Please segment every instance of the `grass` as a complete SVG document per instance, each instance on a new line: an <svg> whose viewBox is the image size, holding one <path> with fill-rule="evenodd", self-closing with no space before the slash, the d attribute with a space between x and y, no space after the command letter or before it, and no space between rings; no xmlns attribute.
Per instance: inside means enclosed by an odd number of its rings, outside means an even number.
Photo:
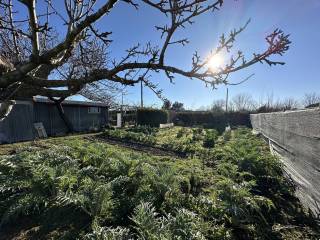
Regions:
<svg viewBox="0 0 320 240"><path fill-rule="evenodd" d="M294 186L283 176L280 162L270 154L268 148L262 140L252 135L248 129L239 129L231 133L226 133L218 138L214 136L214 147L205 144L206 135L215 134L204 130L181 128L163 130L147 129L133 129L128 135L137 133L140 137L151 136L155 139L154 145L163 146L168 142L197 145L197 149L209 151L207 155L192 154L187 158L161 157L126 149L95 140L88 140L79 136L6 146L1 150L0 165L0 210L1 220L0 239L9 239L16 237L23 239L249 239L319 239L319 230L313 217L305 212L294 195Z"/></svg>

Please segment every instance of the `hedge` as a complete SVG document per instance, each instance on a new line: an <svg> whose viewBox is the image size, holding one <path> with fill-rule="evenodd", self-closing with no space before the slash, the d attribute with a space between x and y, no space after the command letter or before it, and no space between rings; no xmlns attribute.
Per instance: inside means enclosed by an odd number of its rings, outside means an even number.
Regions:
<svg viewBox="0 0 320 240"><path fill-rule="evenodd" d="M155 127L159 127L159 124L166 123L168 122L168 112L165 110L159 109L145 108L141 108L137 110L137 124L140 125L145 125Z"/></svg>
<svg viewBox="0 0 320 240"><path fill-rule="evenodd" d="M191 111L186 112L176 112L172 120L175 125L186 126L186 127L195 126L201 126L207 128L212 128L216 129L220 132L224 131L225 127L229 124L232 126L244 126L251 127L250 113L246 112L231 112L227 113L221 112L213 112L205 111L201 112Z"/></svg>

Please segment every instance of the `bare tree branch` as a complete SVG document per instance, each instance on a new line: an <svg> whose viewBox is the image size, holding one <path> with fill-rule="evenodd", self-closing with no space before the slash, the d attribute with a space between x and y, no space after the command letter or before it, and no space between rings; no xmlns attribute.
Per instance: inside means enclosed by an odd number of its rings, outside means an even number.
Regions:
<svg viewBox="0 0 320 240"><path fill-rule="evenodd" d="M178 75L202 81L207 85L214 87L220 84L227 84L231 85L240 84L246 80L235 83L229 83L229 76L233 73L258 63L265 63L271 66L285 63L271 59L276 55L283 55L289 48L290 43L289 36L277 29L266 37L267 49L259 53L255 53L251 58L247 58L243 52L239 51L227 61L225 65L213 70L208 65L211 58L223 51L230 54L238 35L246 29L250 20L241 27L233 30L227 35L222 35L218 44L205 59L196 52L193 56L190 68L181 68L166 63L166 57L168 50L178 45L184 46L189 43L188 37L175 38L175 33L193 23L197 17L206 13L218 11L223 5L223 0L111 0L106 1L90 0L64 0L64 9L60 9L55 5L55 1L47 0L43 2L32 0L21 0L17 2L10 0L2 0L0 4L0 100L13 99L38 95L61 99L90 89L91 98L95 92L99 95L99 88L107 90L106 86L119 85L130 86L142 81L156 94L162 98L162 92L152 80L153 75L162 71L171 82ZM116 61L111 54L109 48L112 43L112 32L108 31L109 26L98 28L96 23L104 16L109 14L119 1L126 3L135 10L139 10L140 5L144 4L161 13L169 22L162 26L156 26L156 30L160 31L161 39L155 43L149 42L144 45L138 43L128 48L123 56ZM29 10L27 20L17 17L19 9L16 5L20 2ZM58 33L57 27L64 28L65 35L61 38ZM62 24L58 26L51 20L51 16L58 18Z"/></svg>

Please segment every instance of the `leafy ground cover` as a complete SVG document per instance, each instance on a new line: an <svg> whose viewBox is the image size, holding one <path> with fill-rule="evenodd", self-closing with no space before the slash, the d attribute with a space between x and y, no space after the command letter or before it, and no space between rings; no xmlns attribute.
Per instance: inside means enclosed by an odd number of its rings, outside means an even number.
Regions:
<svg viewBox="0 0 320 240"><path fill-rule="evenodd" d="M217 131L213 129L192 128L184 127L178 127L161 129L157 128L145 127L134 127L136 128L122 129L110 129L105 131L101 136L108 138L125 141L134 142L145 144L151 146L160 147L165 149L187 154L191 155L196 154L202 153L209 149L214 147L219 135Z"/></svg>
<svg viewBox="0 0 320 240"><path fill-rule="evenodd" d="M94 239L266 239L319 239L319 230L316 220L304 211L299 202L294 196L294 185L283 176L280 162L270 154L268 148L262 140L252 135L248 129L238 129L219 138L207 156L191 156L187 158L159 157L110 145L106 143L77 137L62 138L19 145L14 145L11 149L6 146L0 158L0 212L1 220L0 239ZM156 136L166 142L180 135L187 139L193 139L197 132L192 129L171 129L176 135L151 129L135 130L131 132L152 131L149 136ZM205 149L203 140L198 139L199 147Z"/></svg>

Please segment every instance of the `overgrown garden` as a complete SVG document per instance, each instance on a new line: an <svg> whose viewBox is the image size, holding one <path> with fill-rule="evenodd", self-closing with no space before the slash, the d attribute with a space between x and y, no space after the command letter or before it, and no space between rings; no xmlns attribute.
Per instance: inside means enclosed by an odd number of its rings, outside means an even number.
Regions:
<svg viewBox="0 0 320 240"><path fill-rule="evenodd" d="M0 162L0 198L1 230L0 239L10 239L17 236L21 239L318 239L319 235L316 219L304 210L294 194L295 186L283 175L281 162L269 153L268 147L262 139L252 135L249 129L242 128L221 134L209 129L176 127L171 129L160 129L141 127L128 130L109 130L98 137L68 137L23 144L2 148ZM151 153L143 153L106 143L109 137L147 144L166 149L186 152L186 157L156 156ZM176 148L172 146L184 146Z"/></svg>

